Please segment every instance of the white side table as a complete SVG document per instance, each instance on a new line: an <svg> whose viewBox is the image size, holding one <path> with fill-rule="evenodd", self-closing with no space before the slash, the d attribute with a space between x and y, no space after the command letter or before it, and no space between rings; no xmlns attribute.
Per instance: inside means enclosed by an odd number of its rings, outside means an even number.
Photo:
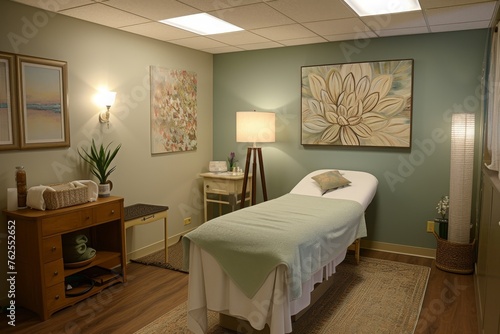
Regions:
<svg viewBox="0 0 500 334"><path fill-rule="evenodd" d="M204 216L206 222L208 218L207 208L208 203L219 203L219 212L222 212L222 205L230 205L233 212L242 199L240 195L242 191L244 178L244 173L240 173L236 174L231 172L217 173L208 172L200 174L204 182ZM249 179L244 200L251 202L251 195L253 190L251 186L251 182L252 175L249 175Z"/></svg>

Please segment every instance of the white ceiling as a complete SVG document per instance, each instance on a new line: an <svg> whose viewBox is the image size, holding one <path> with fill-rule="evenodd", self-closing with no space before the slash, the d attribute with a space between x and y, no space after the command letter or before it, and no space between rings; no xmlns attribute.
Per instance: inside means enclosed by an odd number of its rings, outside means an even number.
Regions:
<svg viewBox="0 0 500 334"><path fill-rule="evenodd" d="M500 0L493 1L477 0L419 0L422 10L420 11L380 16L360 17L341 0L161 0L75 0L53 1L27 0L10 0L103 25L213 54L327 42L415 34L486 28L495 25ZM159 20L201 12L206 12L240 27L245 31L205 36L201 36L156 22Z"/></svg>

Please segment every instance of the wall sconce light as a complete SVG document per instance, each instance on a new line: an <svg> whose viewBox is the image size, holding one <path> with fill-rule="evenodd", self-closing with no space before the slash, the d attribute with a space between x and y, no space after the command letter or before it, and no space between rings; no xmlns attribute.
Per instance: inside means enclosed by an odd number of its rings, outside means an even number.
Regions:
<svg viewBox="0 0 500 334"><path fill-rule="evenodd" d="M115 100L116 94L116 92L111 92L107 91L105 92L101 92L99 96L99 100L102 104L106 106L106 111L104 112L100 112L99 117L100 124L101 123L106 123L109 129L110 106L111 107L112 106Z"/></svg>

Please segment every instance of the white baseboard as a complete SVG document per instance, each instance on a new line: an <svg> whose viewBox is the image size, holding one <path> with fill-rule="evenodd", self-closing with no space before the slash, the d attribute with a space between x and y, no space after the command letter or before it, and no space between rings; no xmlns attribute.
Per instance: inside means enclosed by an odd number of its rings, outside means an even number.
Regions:
<svg viewBox="0 0 500 334"><path fill-rule="evenodd" d="M435 259L436 254L436 250L431 248L427 248L411 246L396 244L373 241L361 239L361 248L387 252L401 254L416 256L431 258Z"/></svg>
<svg viewBox="0 0 500 334"><path fill-rule="evenodd" d="M130 262L130 259L135 259L140 258L161 250L164 249L164 240L155 243L128 253L127 254L127 263ZM167 241L167 245L169 246L173 245L179 241L182 236L195 229L194 227L193 229L187 230L173 236L170 236Z"/></svg>

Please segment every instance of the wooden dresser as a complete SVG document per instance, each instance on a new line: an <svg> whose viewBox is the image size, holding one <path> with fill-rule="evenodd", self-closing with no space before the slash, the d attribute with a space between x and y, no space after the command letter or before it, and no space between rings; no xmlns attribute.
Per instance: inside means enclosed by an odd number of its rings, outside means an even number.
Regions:
<svg viewBox="0 0 500 334"><path fill-rule="evenodd" d="M4 211L10 229L15 226L15 254L14 267L16 288L15 301L16 307L21 306L36 312L43 320L47 319L55 312L98 293L111 285L126 282L126 260L124 236L124 198L113 197L99 198L97 201L60 209L43 211L27 209L12 211ZM64 234L77 231L88 236L87 244L97 252L93 262L82 267L72 268L66 268L63 261L63 247L62 242ZM120 274L113 280L101 285L94 285L91 290L82 295L70 297L66 296L65 281L67 277L81 272L95 266L116 271Z"/></svg>

